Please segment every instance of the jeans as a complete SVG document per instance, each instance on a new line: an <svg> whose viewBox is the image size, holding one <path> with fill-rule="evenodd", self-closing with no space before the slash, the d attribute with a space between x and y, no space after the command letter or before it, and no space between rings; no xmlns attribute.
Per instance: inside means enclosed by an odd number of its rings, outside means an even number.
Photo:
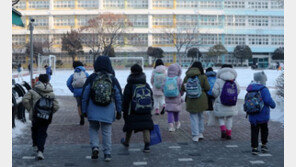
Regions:
<svg viewBox="0 0 296 167"><path fill-rule="evenodd" d="M90 140L90 144L92 148L96 147L99 148L99 136L98 132L101 126L102 136L102 146L104 154L111 154L111 147L112 143L111 139L112 129L112 124L108 123L101 122L97 121L91 121L90 119L89 124L89 130Z"/></svg>
<svg viewBox="0 0 296 167"><path fill-rule="evenodd" d="M167 111L168 115L168 123L178 122L179 120L179 112L173 112Z"/></svg>
<svg viewBox="0 0 296 167"><path fill-rule="evenodd" d="M32 139L33 143L33 146L37 146L38 150L39 151L43 152L44 150L44 146L46 141L47 135L47 131L49 124L41 124L34 121L32 121L31 134Z"/></svg>
<svg viewBox="0 0 296 167"><path fill-rule="evenodd" d="M253 148L257 148L258 146L258 142L259 130L261 130L261 141L264 146L268 141L267 142L268 134L268 125L267 123L263 123L261 124L251 124L251 147Z"/></svg>
<svg viewBox="0 0 296 167"><path fill-rule="evenodd" d="M198 136L199 134L204 132L204 117L203 112L200 112L196 113L190 113L190 118L191 126L192 136Z"/></svg>
<svg viewBox="0 0 296 167"><path fill-rule="evenodd" d="M149 144L150 142L150 131L148 130L144 130L142 131L143 133L143 139L145 144ZM126 134L125 143L128 144L129 144L132 134L133 131L127 131Z"/></svg>
<svg viewBox="0 0 296 167"><path fill-rule="evenodd" d="M226 120L225 122L225 117L219 117L218 121L219 120L220 127L221 126L225 125L227 130L231 130L233 122L233 117L231 116L227 117L226 116Z"/></svg>

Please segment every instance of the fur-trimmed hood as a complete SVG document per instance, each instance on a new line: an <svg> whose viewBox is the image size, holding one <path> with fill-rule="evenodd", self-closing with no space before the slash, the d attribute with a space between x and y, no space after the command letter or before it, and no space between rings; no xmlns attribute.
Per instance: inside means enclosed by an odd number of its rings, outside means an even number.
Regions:
<svg viewBox="0 0 296 167"><path fill-rule="evenodd" d="M237 73L234 69L230 68L223 68L219 70L217 74L217 78L219 78L225 81L228 81L235 80L237 76Z"/></svg>

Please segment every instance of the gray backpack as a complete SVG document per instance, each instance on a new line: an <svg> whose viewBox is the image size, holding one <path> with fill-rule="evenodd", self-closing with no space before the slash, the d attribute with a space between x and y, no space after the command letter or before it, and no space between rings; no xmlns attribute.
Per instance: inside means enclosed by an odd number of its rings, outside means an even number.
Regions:
<svg viewBox="0 0 296 167"><path fill-rule="evenodd" d="M79 71L81 72L74 72L73 76L73 80L72 84L73 88L82 88L87 78L85 72L83 71Z"/></svg>

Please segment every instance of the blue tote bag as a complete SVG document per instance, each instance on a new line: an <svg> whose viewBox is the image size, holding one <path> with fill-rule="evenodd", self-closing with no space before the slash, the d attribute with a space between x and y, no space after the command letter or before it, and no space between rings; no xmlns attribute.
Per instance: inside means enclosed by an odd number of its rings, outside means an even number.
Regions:
<svg viewBox="0 0 296 167"><path fill-rule="evenodd" d="M160 130L158 125L156 123L154 126L154 129L150 131L150 146L155 145L162 142L162 140Z"/></svg>

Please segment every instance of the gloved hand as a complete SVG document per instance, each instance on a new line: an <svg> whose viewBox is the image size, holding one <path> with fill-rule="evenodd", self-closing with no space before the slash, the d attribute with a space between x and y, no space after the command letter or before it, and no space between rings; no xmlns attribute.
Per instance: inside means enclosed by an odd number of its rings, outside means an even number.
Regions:
<svg viewBox="0 0 296 167"><path fill-rule="evenodd" d="M121 116L121 112L117 112L116 115L116 119L119 120L120 120L122 115Z"/></svg>

